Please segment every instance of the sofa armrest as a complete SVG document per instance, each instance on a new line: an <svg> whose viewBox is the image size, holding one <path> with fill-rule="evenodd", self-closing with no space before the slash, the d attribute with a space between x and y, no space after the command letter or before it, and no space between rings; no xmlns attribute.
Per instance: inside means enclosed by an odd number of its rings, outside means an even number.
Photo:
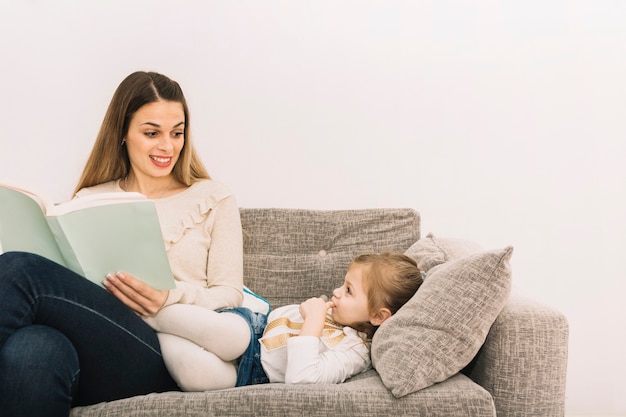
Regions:
<svg viewBox="0 0 626 417"><path fill-rule="evenodd" d="M498 417L513 416L564 416L565 408L565 394L569 328L566 317L554 309L518 295L512 295L507 304L491 328L484 344L474 361L467 371L468 375L492 394Z"/></svg>

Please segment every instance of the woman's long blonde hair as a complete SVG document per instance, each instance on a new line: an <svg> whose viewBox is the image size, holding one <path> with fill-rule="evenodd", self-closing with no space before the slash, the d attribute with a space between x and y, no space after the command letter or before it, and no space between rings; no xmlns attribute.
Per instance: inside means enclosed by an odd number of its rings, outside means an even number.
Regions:
<svg viewBox="0 0 626 417"><path fill-rule="evenodd" d="M190 123L189 112L185 97L178 83L159 73L138 71L131 74L122 81L114 93L101 126L91 153L75 188L74 193L83 188L126 177L130 169L130 161L126 147L123 142L128 132L130 122L134 114L144 105L161 100L181 103L185 115L184 135L185 141L178 160L171 173L176 180L188 186L201 179L211 179L192 143L190 132Z"/></svg>

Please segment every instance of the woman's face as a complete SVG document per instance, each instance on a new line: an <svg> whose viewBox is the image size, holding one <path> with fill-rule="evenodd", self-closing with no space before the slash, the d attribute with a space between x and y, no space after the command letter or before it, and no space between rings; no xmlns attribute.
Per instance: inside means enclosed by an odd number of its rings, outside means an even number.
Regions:
<svg viewBox="0 0 626 417"><path fill-rule="evenodd" d="M156 179L169 176L178 159L185 141L184 133L185 117L182 103L170 101L157 101L145 105L139 108L132 117L129 126L127 135L125 139L132 170L135 175L139 177Z"/></svg>

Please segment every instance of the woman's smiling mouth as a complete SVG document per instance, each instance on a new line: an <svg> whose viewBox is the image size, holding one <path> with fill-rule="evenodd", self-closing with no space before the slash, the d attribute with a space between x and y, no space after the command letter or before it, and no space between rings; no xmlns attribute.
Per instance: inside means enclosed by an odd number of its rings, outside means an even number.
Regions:
<svg viewBox="0 0 626 417"><path fill-rule="evenodd" d="M166 157L152 156L151 154L150 158L153 162L156 165L160 167L167 167L171 164L172 158L173 157Z"/></svg>

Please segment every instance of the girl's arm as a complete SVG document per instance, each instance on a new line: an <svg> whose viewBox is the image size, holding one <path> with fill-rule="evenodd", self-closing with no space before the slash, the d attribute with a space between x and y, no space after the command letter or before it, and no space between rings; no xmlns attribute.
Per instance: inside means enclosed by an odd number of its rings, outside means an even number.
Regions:
<svg viewBox="0 0 626 417"><path fill-rule="evenodd" d="M290 338L287 342L287 364L285 372L285 383L339 383L344 381L348 378L369 368L371 364L368 345L358 336L357 332L350 328L344 328L344 333L338 335L343 339L336 345L325 350L320 340L324 327L327 312L334 304L321 298L311 298L300 304L299 311L304 320L299 336ZM325 352L319 352L322 348Z"/></svg>
<svg viewBox="0 0 626 417"><path fill-rule="evenodd" d="M320 354L320 338L312 336L300 336L290 338L287 343L287 366L285 374L285 382L294 384L311 383L340 383L353 376L369 369L371 365L369 344L359 337L356 331L346 327L343 340L337 345Z"/></svg>
<svg viewBox="0 0 626 417"><path fill-rule="evenodd" d="M304 320L302 327L299 336L313 336L318 338L321 337L328 309L334 306L334 304L321 298L311 298L300 304L299 311Z"/></svg>

